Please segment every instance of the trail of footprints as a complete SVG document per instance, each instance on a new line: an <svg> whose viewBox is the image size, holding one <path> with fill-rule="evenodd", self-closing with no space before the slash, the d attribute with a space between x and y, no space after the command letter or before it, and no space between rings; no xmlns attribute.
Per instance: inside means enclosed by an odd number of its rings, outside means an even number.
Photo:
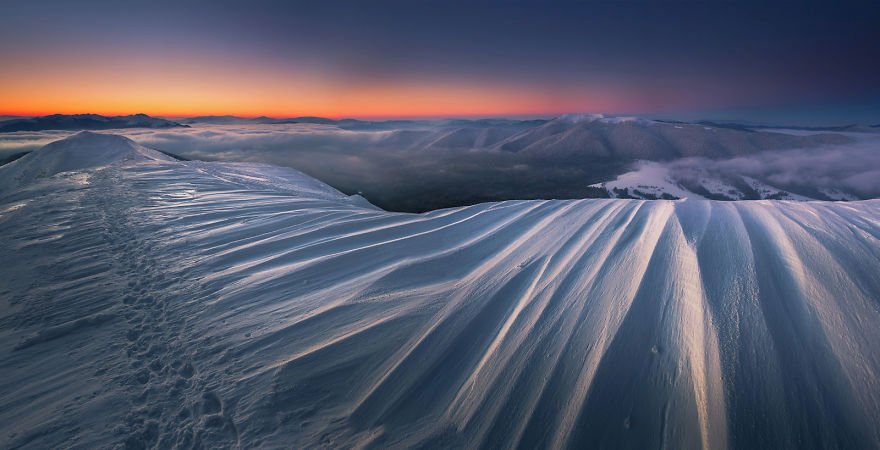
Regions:
<svg viewBox="0 0 880 450"><path fill-rule="evenodd" d="M150 200L139 198L134 189L114 189L115 195L104 202L106 236L116 260L116 273L124 284L121 288L124 317L128 325L126 351L130 368L115 382L131 388L133 401L125 422L115 429L122 442L117 448L134 449L161 448L204 448L207 441L215 449L218 442L227 442L231 448L237 447L238 433L230 413L220 396L208 389L209 377L201 375L187 350L186 322L183 301L196 295L198 286L189 282L185 270L174 274L171 269L180 265L168 261L169 257L155 258L157 243L141 238L150 234L134 232L140 226L137 208L131 208ZM109 177L106 182L114 186L125 185ZM179 252L172 251L165 254L180 258Z"/></svg>

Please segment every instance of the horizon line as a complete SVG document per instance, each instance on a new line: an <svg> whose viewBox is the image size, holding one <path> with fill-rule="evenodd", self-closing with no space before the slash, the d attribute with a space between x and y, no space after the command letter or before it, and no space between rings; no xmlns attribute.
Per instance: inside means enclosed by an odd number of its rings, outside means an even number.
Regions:
<svg viewBox="0 0 880 450"><path fill-rule="evenodd" d="M7 118L1 120L15 120L10 118L31 118L58 115L96 115L106 117L119 117L139 115L168 120L177 120L204 117L231 117L245 119L267 118L281 120L304 118L317 118L337 121L348 120L376 121L411 120L447 120L462 119L469 120L492 119L527 120L550 120L567 115L599 115L607 117L633 117L657 121L677 121L694 123L704 121L780 127L834 127L860 125L873 127L880 125L880 119L875 121L829 122L821 124L808 124L793 122L788 120L770 121L752 120L743 118L733 119L712 118L710 114L698 119L672 118L678 114L670 113L663 114L659 113L572 112L544 113L516 113L444 115L398 115L354 116L299 114L284 115L215 113L197 114L155 114L138 111L129 113L69 112L56 112L36 114L0 111L0 117Z"/></svg>
<svg viewBox="0 0 880 450"><path fill-rule="evenodd" d="M290 119L302 117L311 117L338 120L352 119L357 120L416 120L466 118L517 118L521 119L536 118L550 118L557 117L567 114L594 114L587 112L536 112L532 113L526 112L474 114L457 114L453 113L425 115L414 114L410 115L405 114L395 115L348 115L332 114L328 115L304 113L279 114L273 113L248 113L244 114L226 113L150 113L142 111L128 112L97 112L93 111L77 112L66 112L0 111L0 117L40 117L54 115L86 115L91 114L109 117L116 116L127 116L141 114L157 118L175 118L216 117L233 117L249 119L264 117L275 119ZM633 115L625 113L594 113L609 115Z"/></svg>

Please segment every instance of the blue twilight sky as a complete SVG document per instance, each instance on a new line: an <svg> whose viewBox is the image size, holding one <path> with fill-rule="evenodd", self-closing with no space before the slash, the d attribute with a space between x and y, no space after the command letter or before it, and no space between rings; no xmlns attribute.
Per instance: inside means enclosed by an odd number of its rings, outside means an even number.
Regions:
<svg viewBox="0 0 880 450"><path fill-rule="evenodd" d="M597 112L675 118L711 118L811 124L860 122L880 124L880 2L593 2L263 1L6 1L0 3L0 99L0 115L64 112L128 113L139 112L160 115L228 114L289 116L302 114L347 117L541 116L569 112Z"/></svg>

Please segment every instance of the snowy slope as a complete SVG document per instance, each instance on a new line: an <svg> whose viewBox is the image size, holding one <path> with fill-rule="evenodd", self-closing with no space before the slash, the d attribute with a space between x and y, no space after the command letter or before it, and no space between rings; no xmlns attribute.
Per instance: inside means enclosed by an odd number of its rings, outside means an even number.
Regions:
<svg viewBox="0 0 880 450"><path fill-rule="evenodd" d="M775 200L808 201L816 200L853 201L860 200L854 194L831 188L819 188L815 190L818 198L810 197L785 190L748 176L712 173L706 170L691 169L686 178L676 173L667 164L651 161L637 161L632 170L617 176L615 180L589 185L592 187L604 189L610 198L626 198L652 200L663 199L707 199L733 201L738 200Z"/></svg>
<svg viewBox="0 0 880 450"><path fill-rule="evenodd" d="M135 159L58 174L19 189L0 191L0 260L16 262L0 266L0 447L314 448L319 447L470 447L873 448L880 446L880 232L880 203L654 201L619 200L509 201L411 215L379 211L292 170L252 166Z"/></svg>
<svg viewBox="0 0 880 450"><path fill-rule="evenodd" d="M665 193L671 199L684 199L688 198L699 199L705 198L684 188L672 178L668 167L660 163L649 161L639 161L636 167L630 171L618 176L615 180L603 183L598 183L590 186L605 189L611 198L626 198L622 193L629 197L640 199L649 199L654 200L662 198Z"/></svg>
<svg viewBox="0 0 880 450"><path fill-rule="evenodd" d="M606 159L666 161L684 157L726 158L757 153L764 151L815 147L832 144L845 144L853 141L850 137L833 133L816 133L809 135L795 135L776 132L720 127L710 127L695 123L667 123L631 117L606 117L602 115L575 114L561 116L538 126L526 129L497 144L496 148L502 151L519 153L544 159L589 157Z"/></svg>

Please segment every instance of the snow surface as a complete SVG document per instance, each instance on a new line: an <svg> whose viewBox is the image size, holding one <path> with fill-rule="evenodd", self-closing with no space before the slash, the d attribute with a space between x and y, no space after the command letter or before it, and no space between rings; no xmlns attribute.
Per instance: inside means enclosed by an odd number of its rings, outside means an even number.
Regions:
<svg viewBox="0 0 880 450"><path fill-rule="evenodd" d="M688 174L695 179L690 181L692 189L701 191L704 195L693 191L680 182L668 164L652 161L642 160L636 162L632 170L617 176L614 180L589 186L604 189L611 198L630 198L650 200L660 199L665 194L676 199L697 199L706 200L707 196L714 199L745 200L777 200L812 201L818 199L776 188L767 183L748 176L737 176L748 188L739 187L721 178L719 174L704 170L693 170ZM816 190L829 199L837 201L854 201L859 200L855 195L831 188L820 188ZM697 185L700 189L692 188Z"/></svg>
<svg viewBox="0 0 880 450"><path fill-rule="evenodd" d="M0 188L7 190L25 185L35 180L64 172L107 165L149 161L173 161L174 159L154 150L142 146L123 136L82 131L68 138L50 143L37 152L32 152L3 167Z"/></svg>
<svg viewBox="0 0 880 450"><path fill-rule="evenodd" d="M630 196L637 198L642 197L636 191L648 194L658 198L665 193L680 199L690 198L701 199L705 198L684 188L674 181L670 174L669 168L664 164L651 161L638 161L634 169L619 176L613 181L591 185L593 187L598 187L606 189L612 197L616 197L614 189L627 189Z"/></svg>
<svg viewBox="0 0 880 450"><path fill-rule="evenodd" d="M161 448L471 447L876 448L880 445L880 244L880 202L745 202L608 200L499 202L418 214L385 213L294 171L260 166L122 157L103 155L115 162L63 172L0 193L0 261L0 294L0 447ZM65 162L104 137L86 135L79 143L43 148ZM21 167L0 167L0 179Z"/></svg>
<svg viewBox="0 0 880 450"><path fill-rule="evenodd" d="M631 122L639 123L645 125L656 123L651 120L633 116L608 116L598 113L569 113L558 116L558 120L571 123L596 122L611 124L617 124Z"/></svg>

